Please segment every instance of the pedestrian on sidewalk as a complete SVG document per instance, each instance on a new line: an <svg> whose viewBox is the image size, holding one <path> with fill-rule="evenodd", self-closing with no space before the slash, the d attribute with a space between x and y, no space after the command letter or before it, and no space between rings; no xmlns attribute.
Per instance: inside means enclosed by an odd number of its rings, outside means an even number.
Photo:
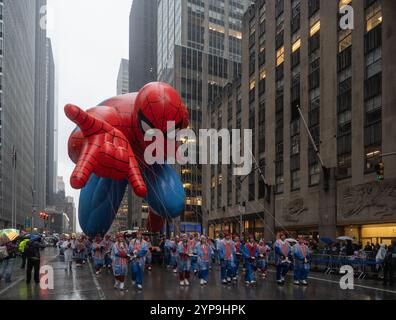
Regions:
<svg viewBox="0 0 396 320"><path fill-rule="evenodd" d="M17 248L16 244L16 240L13 241L6 241L5 245L6 255L2 260L0 263L0 282L3 278L7 284L12 282L12 274L14 266L16 259Z"/></svg>
<svg viewBox="0 0 396 320"><path fill-rule="evenodd" d="M40 263L41 259L40 250L46 246L42 242L41 236L35 234L26 245L25 249L25 253L27 258L27 264L26 283L30 285L33 268L34 270L34 280L36 284L40 284Z"/></svg>
<svg viewBox="0 0 396 320"><path fill-rule="evenodd" d="M18 251L20 252L22 260L21 269L25 269L26 263L27 257L26 259L25 249L26 245L29 241L31 239L24 239L19 243L18 247Z"/></svg>
<svg viewBox="0 0 396 320"><path fill-rule="evenodd" d="M73 241L69 238L71 237L66 237L65 241L62 244L62 248L64 257L65 265L65 271L69 270L72 271L73 254L74 250Z"/></svg>

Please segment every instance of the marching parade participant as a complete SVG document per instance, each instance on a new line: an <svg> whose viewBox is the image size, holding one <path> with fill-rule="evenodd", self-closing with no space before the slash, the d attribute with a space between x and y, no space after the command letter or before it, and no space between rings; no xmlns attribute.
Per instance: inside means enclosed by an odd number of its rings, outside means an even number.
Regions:
<svg viewBox="0 0 396 320"><path fill-rule="evenodd" d="M245 265L246 269L245 276L245 283L248 284L254 284L256 283L254 275L254 272L256 265L257 258L259 253L257 244L254 239L254 235L249 235L248 242L244 245L243 250L243 255L245 259Z"/></svg>
<svg viewBox="0 0 396 320"><path fill-rule="evenodd" d="M261 239L258 246L259 255L258 253L257 267L260 272L261 272L262 278L266 278L267 270L268 266L268 262L269 248L265 243L264 239Z"/></svg>
<svg viewBox="0 0 396 320"><path fill-rule="evenodd" d="M174 271L172 272L176 274L178 272L177 267L178 253L177 246L178 248L179 239L177 236L175 241L174 237L173 239L172 237L169 244L170 256L170 265Z"/></svg>
<svg viewBox="0 0 396 320"><path fill-rule="evenodd" d="M171 252L170 254L171 240L167 238L166 238L164 242L164 264L167 269L170 268L171 264Z"/></svg>
<svg viewBox="0 0 396 320"><path fill-rule="evenodd" d="M236 252L235 269L234 267L233 280L236 281L237 281L237 279L240 263L242 259L242 254L243 244L241 241L239 236L235 236L234 240Z"/></svg>
<svg viewBox="0 0 396 320"><path fill-rule="evenodd" d="M142 287L144 275L144 271L146 260L146 256L149 250L148 243L143 239L142 232L139 231L137 234L135 239L132 239L129 245L129 254L131 258L131 266L132 278L133 282L139 290L142 290Z"/></svg>
<svg viewBox="0 0 396 320"><path fill-rule="evenodd" d="M69 236L67 236L65 240L62 244L62 248L64 257L65 265L65 271L69 270L72 271L73 253L75 248L73 243Z"/></svg>
<svg viewBox="0 0 396 320"><path fill-rule="evenodd" d="M199 269L199 273L198 275L200 280L200 284L203 285L207 284L208 280L210 264L213 253L213 251L211 247L208 243L207 239L203 234L201 237L201 241L196 243L196 250L198 258L198 261L197 261Z"/></svg>
<svg viewBox="0 0 396 320"><path fill-rule="evenodd" d="M151 242L150 238L148 236L144 238L147 244L148 251L146 257L146 262L148 271L151 271L152 269L152 252L154 249Z"/></svg>
<svg viewBox="0 0 396 320"><path fill-rule="evenodd" d="M196 254L196 245L198 242L196 239L194 234L190 234L188 242L188 245L191 249L191 255L192 253L191 260L191 269L194 273L195 276L196 274L197 276L199 267L198 264L198 258Z"/></svg>
<svg viewBox="0 0 396 320"><path fill-rule="evenodd" d="M178 254L178 258L177 262L179 274L180 281L180 285L182 286L186 285L187 287L189 284L191 265L191 261L192 249L189 245L188 241L188 237L185 233L182 237L182 239L179 243L177 249Z"/></svg>
<svg viewBox="0 0 396 320"><path fill-rule="evenodd" d="M304 285L308 285L307 278L308 280L308 275L310 267L309 261L310 259L310 251L308 247L304 242L304 237L300 234L297 239L298 243L294 245L292 249L294 261L294 284L297 285L301 284Z"/></svg>
<svg viewBox="0 0 396 320"><path fill-rule="evenodd" d="M231 235L227 233L224 240L218 242L217 246L219 258L221 266L221 280L224 285L231 282L234 275L236 256L236 251L234 242L231 239Z"/></svg>
<svg viewBox="0 0 396 320"><path fill-rule="evenodd" d="M123 233L118 233L116 239L116 241L112 247L111 253L112 265L113 273L115 277L115 283L114 288L123 291L125 283L125 278L127 274L128 266L128 246L125 241Z"/></svg>
<svg viewBox="0 0 396 320"><path fill-rule="evenodd" d="M76 261L76 267L82 267L85 257L86 252L86 248L83 237L79 237L75 245L74 249L74 253Z"/></svg>
<svg viewBox="0 0 396 320"><path fill-rule="evenodd" d="M105 267L110 268L111 268L112 261L111 260L111 249L113 245L113 242L110 235L106 235L105 238L104 242L103 240L104 246L104 250L105 254L104 259Z"/></svg>
<svg viewBox="0 0 396 320"><path fill-rule="evenodd" d="M285 282L285 277L287 274L291 264L291 249L289 243L285 241L286 237L285 233L281 232L278 237L274 245L275 256L276 274L277 283L282 286Z"/></svg>
<svg viewBox="0 0 396 320"><path fill-rule="evenodd" d="M104 262L105 250L105 245L102 240L100 236L101 235L97 235L91 247L92 256L93 258L96 275L99 275L101 272L101 270L104 265L105 261Z"/></svg>

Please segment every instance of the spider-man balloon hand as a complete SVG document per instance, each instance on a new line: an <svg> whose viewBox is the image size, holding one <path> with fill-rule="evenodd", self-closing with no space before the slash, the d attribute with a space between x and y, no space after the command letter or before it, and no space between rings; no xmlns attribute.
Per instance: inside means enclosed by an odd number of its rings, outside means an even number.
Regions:
<svg viewBox="0 0 396 320"><path fill-rule="evenodd" d="M70 104L65 106L65 112L68 118L74 122L80 129L85 138L79 159L70 179L71 186L76 189L81 189L86 185L92 173L103 178L111 178L117 180L127 179L133 188L134 192L140 197L145 198L147 191L135 155L127 139L122 132L103 121L73 105Z"/></svg>

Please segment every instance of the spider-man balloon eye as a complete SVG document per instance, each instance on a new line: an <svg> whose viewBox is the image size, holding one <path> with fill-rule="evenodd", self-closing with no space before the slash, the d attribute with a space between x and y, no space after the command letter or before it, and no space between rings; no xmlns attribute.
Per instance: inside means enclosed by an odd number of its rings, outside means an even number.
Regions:
<svg viewBox="0 0 396 320"><path fill-rule="evenodd" d="M156 133L155 132L154 130L156 129L154 125L144 116L142 112L139 112L138 116L139 120L139 124L141 132L142 132L143 136L152 136Z"/></svg>

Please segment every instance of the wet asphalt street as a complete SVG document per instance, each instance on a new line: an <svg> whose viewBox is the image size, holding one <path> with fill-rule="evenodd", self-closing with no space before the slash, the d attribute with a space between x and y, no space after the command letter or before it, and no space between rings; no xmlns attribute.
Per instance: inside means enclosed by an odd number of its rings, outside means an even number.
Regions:
<svg viewBox="0 0 396 320"><path fill-rule="evenodd" d="M177 275L156 265L151 272L146 271L143 291L136 290L128 277L127 283L128 291L120 292L113 288L114 282L112 274L106 270L102 275L96 276L93 271L93 265L89 263L78 269L74 266L72 272L65 271L62 257L58 257L56 249L49 248L42 254L42 265L51 265L54 271L54 290L43 290L34 283L26 285L24 272L19 269L19 264L15 268L12 283L6 285L3 280L0 284L0 300L191 300L274 300L383 300L396 300L396 287L385 287L376 281L369 280L355 281L355 290L341 290L339 283L340 276L334 275L326 275L319 273L311 273L308 287L294 286L291 275L287 277L285 287L280 287L276 284L274 270L270 270L267 280L260 279L255 287L245 285L241 278L236 284L228 285L222 285L220 281L220 272L217 266L211 271L208 285L203 287L199 286L199 280L193 278L189 287L179 287Z"/></svg>

